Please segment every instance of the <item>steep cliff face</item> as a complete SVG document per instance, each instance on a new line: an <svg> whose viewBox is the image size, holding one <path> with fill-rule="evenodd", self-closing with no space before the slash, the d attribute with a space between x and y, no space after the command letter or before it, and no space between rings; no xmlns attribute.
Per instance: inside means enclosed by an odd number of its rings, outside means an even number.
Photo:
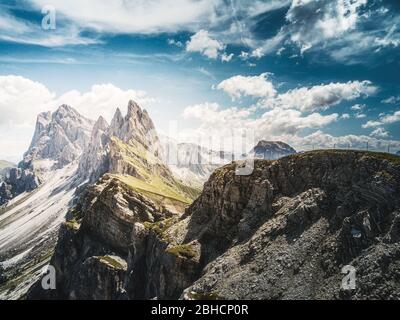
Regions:
<svg viewBox="0 0 400 320"><path fill-rule="evenodd" d="M400 226L400 165L398 158L380 154L350 151L316 151L283 158L277 161L256 160L254 172L249 176L237 176L234 169L242 163L233 163L215 171L207 182L201 195L185 212L172 212L165 206L160 208L154 200L110 177L105 177L84 196L70 221L63 226L56 252L51 262L57 268L57 291L44 291L37 284L30 294L30 298L96 298L165 299L169 298L200 299L204 298L291 299L354 299L377 298L384 299L399 298L400 238L398 234ZM342 290L342 268L346 264L356 269L356 289Z"/></svg>
<svg viewBox="0 0 400 320"><path fill-rule="evenodd" d="M148 152L149 157L161 159L163 154L162 150L155 127L146 110L142 110L134 101L129 101L127 114L124 118L118 108L109 126L101 116L98 120L93 128L90 141L80 161L78 174L83 179L87 179L91 182L94 182L106 172L127 173L121 166L124 159L120 153L125 149L124 147L133 144L137 146L144 152L143 159ZM129 161L125 161L127 167Z"/></svg>

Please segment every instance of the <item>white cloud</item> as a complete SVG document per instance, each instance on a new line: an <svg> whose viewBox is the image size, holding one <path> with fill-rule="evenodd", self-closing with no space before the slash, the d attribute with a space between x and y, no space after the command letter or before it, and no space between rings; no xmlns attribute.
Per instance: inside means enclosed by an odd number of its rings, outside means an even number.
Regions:
<svg viewBox="0 0 400 320"><path fill-rule="evenodd" d="M42 84L19 76L9 75L7 76L0 76L0 111L1 115L0 120L0 126L7 124L17 126L24 126L34 124L37 114L48 109L51 109L55 98L55 94Z"/></svg>
<svg viewBox="0 0 400 320"><path fill-rule="evenodd" d="M396 111L392 114L385 115L381 115L378 121L369 121L361 126L364 128L371 128L378 127L385 124L391 124L400 121L400 111Z"/></svg>
<svg viewBox="0 0 400 320"><path fill-rule="evenodd" d="M247 132L249 136L254 136L256 140L263 139L271 136L286 135L295 135L306 129L320 128L338 120L338 114L323 115L316 113L304 116L300 111L277 108L267 111L261 116L255 116L255 108L239 109L234 107L223 109L216 103L205 103L187 107L182 114L184 119L196 119L200 121L200 126L185 136L185 138L203 137L204 140L208 140L204 137L211 137L217 140L223 140L230 136L232 132L240 130Z"/></svg>
<svg viewBox="0 0 400 320"><path fill-rule="evenodd" d="M354 116L358 119L361 119L366 118L366 114L360 113L358 113Z"/></svg>
<svg viewBox="0 0 400 320"><path fill-rule="evenodd" d="M320 109L326 109L331 106L336 105L345 100L349 101L364 96L368 96L374 94L378 89L369 81L350 81L346 83L332 83L324 85L318 85L309 88L305 87L291 90L286 93L279 95L277 99L279 104L280 105L285 108L293 108L298 109L304 112L308 112Z"/></svg>
<svg viewBox="0 0 400 320"><path fill-rule="evenodd" d="M190 40L186 44L186 52L197 52L211 59L215 59L220 58L222 62L227 62L231 60L234 54L229 54L229 55L224 52L226 47L224 44L219 41L212 38L207 30L201 30L191 36Z"/></svg>
<svg viewBox="0 0 400 320"><path fill-rule="evenodd" d="M224 91L228 94L234 99L241 98L242 96L246 96L271 98L276 95L276 91L273 84L268 79L268 73L264 73L258 76L244 76L238 75L227 79L218 84L217 88Z"/></svg>
<svg viewBox="0 0 400 320"><path fill-rule="evenodd" d="M399 102L400 102L400 96L392 96L388 98L381 101L382 103L389 104L395 104Z"/></svg>
<svg viewBox="0 0 400 320"><path fill-rule="evenodd" d="M234 56L234 54L233 53L229 54L223 53L221 56L221 61L223 62L227 62L231 61Z"/></svg>
<svg viewBox="0 0 400 320"><path fill-rule="evenodd" d="M362 104L356 104L352 106L351 109L352 110L356 111L360 111L364 109L365 109L366 105L364 104L360 105Z"/></svg>
<svg viewBox="0 0 400 320"><path fill-rule="evenodd" d="M290 140L293 145L297 147L297 150L309 150L313 148L334 148L332 147L347 149L355 149L366 150L368 144L369 150L380 151L386 151L388 146L398 149L400 148L400 142L395 140L388 140L362 135L356 135L334 136L330 135L319 130L309 135L304 137L300 137L294 136Z"/></svg>
<svg viewBox="0 0 400 320"><path fill-rule="evenodd" d="M371 120L366 123L362 125L362 128L366 129L369 128L377 127L383 124L382 122L373 120Z"/></svg>
<svg viewBox="0 0 400 320"><path fill-rule="evenodd" d="M350 114L347 113L343 113L345 114L342 114L341 118L344 119L349 119L350 118Z"/></svg>
<svg viewBox="0 0 400 320"><path fill-rule="evenodd" d="M251 140L245 140L245 148L248 152L260 139L279 140L288 143L300 151L303 150L331 148L356 149L365 150L368 146L370 150L381 151L386 151L387 147L400 149L400 142L395 140L386 140L389 136L385 130L381 129L370 134L372 136L358 135L333 136L318 130L305 136L302 135L304 129L311 130L321 128L334 122L338 119L338 114L333 114L325 116L317 113L305 116L300 111L277 108L267 111L259 118L251 111L234 108L222 109L216 102L187 107L184 113L184 119L194 118L200 120L200 126L196 129L189 130L180 132L179 141L189 141L212 147L218 151L224 147L228 150L232 148L237 151L235 143L239 144L238 148L241 149L241 140L234 134L238 132L252 138Z"/></svg>
<svg viewBox="0 0 400 320"><path fill-rule="evenodd" d="M0 39L5 41L19 43L44 46L49 47L53 47L69 45L87 45L101 42L97 39L89 38L81 36L78 29L73 26L63 27L59 27L55 30L48 31L41 29L41 24L39 23L35 24L15 17L5 12L0 12L0 28L2 31L0 35Z"/></svg>
<svg viewBox="0 0 400 320"><path fill-rule="evenodd" d="M304 51L321 42L338 37L346 32L354 30L359 19L359 9L367 3L367 0L341 0L327 1L293 0L290 8L286 15L286 18L290 24L290 39L300 47Z"/></svg>
<svg viewBox="0 0 400 320"><path fill-rule="evenodd" d="M108 1L88 0L84 1L78 0L52 0L51 4L56 8L57 12L68 18L83 28L88 28L103 32L138 33L172 32L180 30L192 30L201 23L210 19L214 11L214 0L154 0L150 1L136 0L126 0ZM30 0L38 9L45 5L49 4L49 0Z"/></svg>
<svg viewBox="0 0 400 320"><path fill-rule="evenodd" d="M377 128L373 131L371 132L370 136L378 138L387 138L389 137L389 133L383 128L379 127Z"/></svg>
<svg viewBox="0 0 400 320"><path fill-rule="evenodd" d="M386 115L381 118L381 121L386 124L389 124L394 123L400 121L400 109L399 111L395 111L394 113L390 115Z"/></svg>

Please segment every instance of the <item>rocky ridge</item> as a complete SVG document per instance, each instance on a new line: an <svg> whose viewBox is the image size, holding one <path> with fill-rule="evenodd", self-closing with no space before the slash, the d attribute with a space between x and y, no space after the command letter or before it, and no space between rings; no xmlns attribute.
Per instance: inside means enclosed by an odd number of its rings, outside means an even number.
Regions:
<svg viewBox="0 0 400 320"><path fill-rule="evenodd" d="M212 174L199 198L181 215L165 210L161 212L151 202L141 199L142 195L110 176L106 176L89 189L76 208L73 219L63 225L56 251L51 261L57 271L57 291L43 291L37 284L30 292L29 298L96 299L205 299L400 299L398 274L400 270L400 246L398 234L400 217L400 164L397 158L384 154L350 151L316 151L286 157L276 161L256 160L253 173L247 177L234 174L241 162L235 162L218 169ZM340 286L344 275L340 272L345 264L356 268L357 285L355 290L345 290Z"/></svg>

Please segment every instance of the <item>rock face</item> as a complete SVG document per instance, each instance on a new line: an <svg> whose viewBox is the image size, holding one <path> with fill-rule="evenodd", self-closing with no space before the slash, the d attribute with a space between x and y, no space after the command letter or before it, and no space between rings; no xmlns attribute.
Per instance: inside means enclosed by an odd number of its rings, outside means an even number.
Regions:
<svg viewBox="0 0 400 320"><path fill-rule="evenodd" d="M80 115L75 109L67 105L61 105L54 113L46 112L39 114L37 121L35 130L30 147L24 156L24 162L28 162L41 159L47 159L55 161L55 167L60 168L79 158L83 151L89 143L90 135L94 122Z"/></svg>
<svg viewBox="0 0 400 320"><path fill-rule="evenodd" d="M267 141L263 140L258 142L258 144L251 150L249 154L251 157L269 160L275 160L283 157L289 155L296 153L296 150L287 144L279 141Z"/></svg>
<svg viewBox="0 0 400 320"><path fill-rule="evenodd" d="M375 153L350 151L317 151L286 157L276 161L256 160L254 171L250 176L236 176L235 169L243 163L232 163L216 170L205 185L202 194L183 214L168 211L165 207L161 210L142 194L125 186L118 180L106 176L85 193L73 214L74 218L66 223L62 229L56 251L51 262L57 269L57 290L44 292L38 283L31 291L28 298L150 299L156 297L160 299L213 299L217 298L236 299L400 299L400 281L398 276L400 269L400 164L397 158ZM341 286L344 276L341 272L344 266L350 266L356 270L356 288L348 291Z"/></svg>
<svg viewBox="0 0 400 320"><path fill-rule="evenodd" d="M16 196L24 192L29 192L35 189L44 181L48 178L50 172L63 167L78 159L88 144L89 140L90 132L93 126L93 122L80 115L75 109L66 105L62 105L53 113L49 112L45 112L38 115L34 134L29 148L25 154L22 161L18 164L18 168L11 168L4 180L0 185L0 205L6 203Z"/></svg>
<svg viewBox="0 0 400 320"><path fill-rule="evenodd" d="M16 165L8 161L4 160L0 160L0 183L8 174L11 168L15 168L16 166Z"/></svg>
<svg viewBox="0 0 400 320"><path fill-rule="evenodd" d="M107 172L127 173L119 166L122 162L117 160L122 157L118 152L118 143L114 142L117 140L124 144L133 141L151 155L161 159L163 155L161 146L153 123L146 110L142 110L134 101L129 101L128 106L128 111L125 117L122 116L120 109L117 109L110 125L101 117L97 121L93 128L88 146L82 156L79 166L79 174L83 179L87 179L91 182L95 182L102 175Z"/></svg>
<svg viewBox="0 0 400 320"><path fill-rule="evenodd" d="M32 191L38 187L40 183L39 180L32 171L28 169L16 168L10 168L2 183L0 181L0 205L3 205L16 196L24 192L28 192Z"/></svg>

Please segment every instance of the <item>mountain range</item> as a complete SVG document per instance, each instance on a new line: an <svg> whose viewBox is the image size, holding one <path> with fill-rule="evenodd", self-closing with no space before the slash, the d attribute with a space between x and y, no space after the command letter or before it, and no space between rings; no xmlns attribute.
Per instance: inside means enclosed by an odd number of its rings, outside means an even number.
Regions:
<svg viewBox="0 0 400 320"><path fill-rule="evenodd" d="M168 137L159 136L149 114L133 101L129 101L126 116L118 108L109 124L102 116L95 121L85 118L70 106L63 105L53 112L39 114L30 147L17 167L8 169L0 188L0 290L0 299L311 299L385 299L400 298L399 281L396 271L399 267L400 162L396 156L371 152L328 150L298 153L284 142L262 140L245 155L238 156L227 151L215 151L190 143L179 143ZM353 266L357 271L357 287L351 291L341 287L343 266ZM44 267L50 264L56 269L56 290L44 290L41 285ZM245 165L248 158L254 159L254 171L248 175L237 175L237 169Z"/></svg>

